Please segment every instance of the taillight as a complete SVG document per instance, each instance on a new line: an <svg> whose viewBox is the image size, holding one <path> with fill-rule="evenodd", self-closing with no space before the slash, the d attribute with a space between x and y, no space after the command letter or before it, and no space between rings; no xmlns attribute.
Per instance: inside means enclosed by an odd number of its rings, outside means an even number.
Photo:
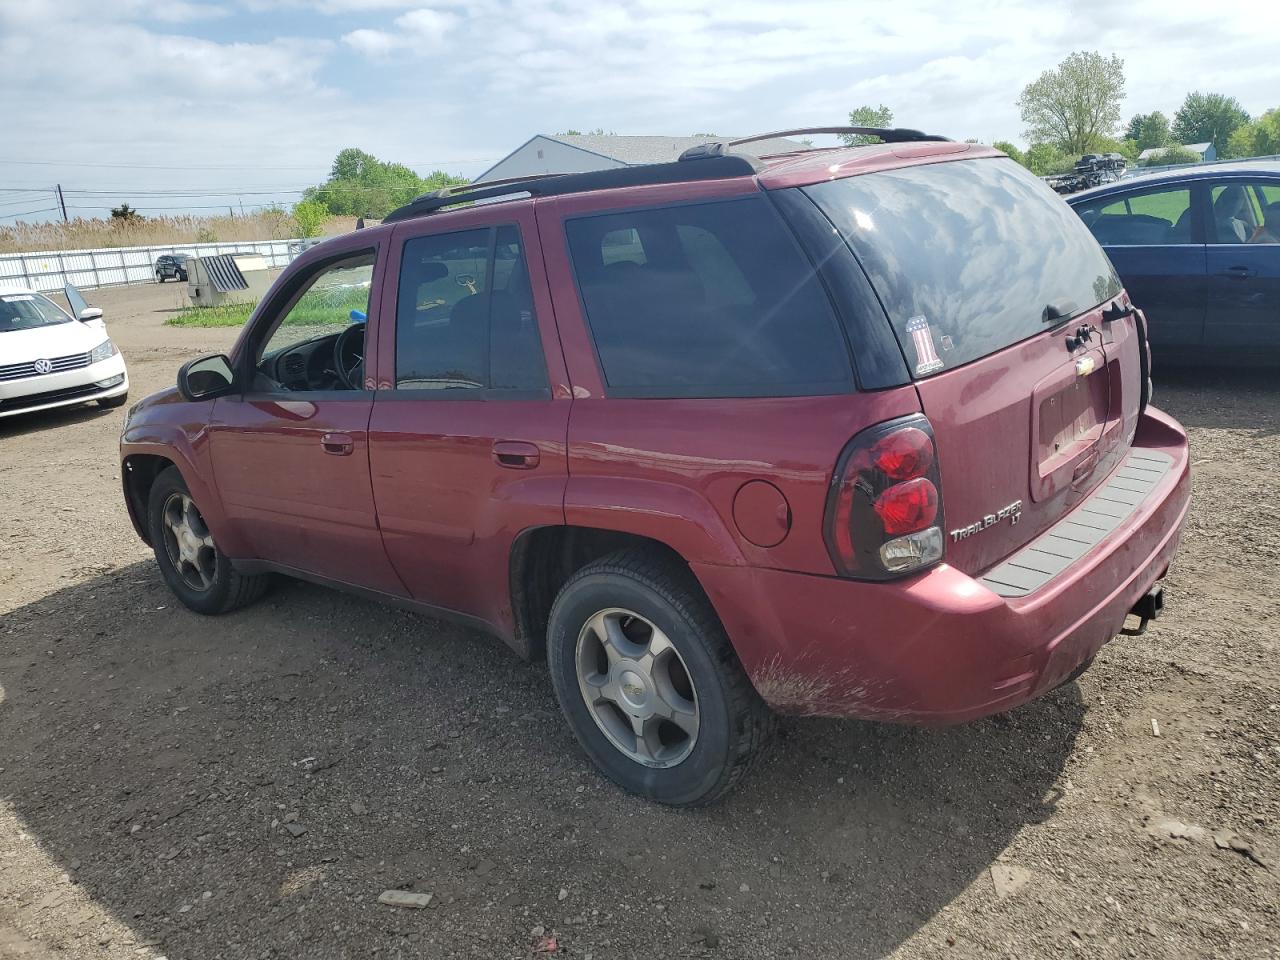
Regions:
<svg viewBox="0 0 1280 960"><path fill-rule="evenodd" d="M912 573L940 561L943 555L943 509L932 429L926 417L918 414L870 427L857 435L841 452L827 501L825 538L833 562L840 575L862 579L883 580Z"/></svg>

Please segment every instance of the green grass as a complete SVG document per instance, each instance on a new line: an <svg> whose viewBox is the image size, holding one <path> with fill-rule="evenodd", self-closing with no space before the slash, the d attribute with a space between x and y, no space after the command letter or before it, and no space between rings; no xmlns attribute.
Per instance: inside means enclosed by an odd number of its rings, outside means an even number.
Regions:
<svg viewBox="0 0 1280 960"><path fill-rule="evenodd" d="M284 326L345 327L350 323L350 310L367 311L369 293L367 288L358 286L343 286L310 290L295 304L283 322ZM243 325L257 306L256 302L203 307L192 306L182 308L166 321L167 325L182 327L233 327Z"/></svg>

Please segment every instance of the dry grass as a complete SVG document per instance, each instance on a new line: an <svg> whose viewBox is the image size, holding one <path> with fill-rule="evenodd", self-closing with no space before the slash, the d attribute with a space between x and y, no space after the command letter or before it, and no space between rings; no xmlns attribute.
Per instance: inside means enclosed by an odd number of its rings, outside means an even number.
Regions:
<svg viewBox="0 0 1280 960"><path fill-rule="evenodd" d="M0 227L0 253L8 253L156 245L220 241L224 242L291 239L298 236L297 226L292 216L282 211L264 211L244 217L203 217L189 216L167 217L146 217L130 222L107 219L76 219L68 223L17 224ZM322 225L324 235L337 235L354 229L355 217L332 217Z"/></svg>

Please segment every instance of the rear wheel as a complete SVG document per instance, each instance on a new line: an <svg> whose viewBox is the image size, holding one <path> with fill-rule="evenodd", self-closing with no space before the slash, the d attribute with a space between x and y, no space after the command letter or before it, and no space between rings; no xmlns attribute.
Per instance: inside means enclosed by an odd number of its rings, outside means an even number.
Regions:
<svg viewBox="0 0 1280 960"><path fill-rule="evenodd" d="M765 744L773 719L746 677L708 600L686 568L646 551L623 551L583 567L561 590L550 615L548 658L553 684L562 709L577 739L601 772L629 791L666 804L685 806L706 804L720 797L740 780Z"/></svg>
<svg viewBox="0 0 1280 960"><path fill-rule="evenodd" d="M177 467L169 467L158 476L150 491L148 515L150 538L163 577L176 596L190 609L203 614L225 613L255 601L265 592L270 583L270 576L245 576L234 570L229 560L218 548Z"/></svg>

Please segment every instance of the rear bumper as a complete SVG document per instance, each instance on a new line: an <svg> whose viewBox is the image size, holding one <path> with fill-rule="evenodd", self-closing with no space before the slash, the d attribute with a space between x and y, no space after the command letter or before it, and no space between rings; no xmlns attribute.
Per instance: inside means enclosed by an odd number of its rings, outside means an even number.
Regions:
<svg viewBox="0 0 1280 960"><path fill-rule="evenodd" d="M1172 468L1126 520L1070 566L1034 592L1015 598L1000 597L979 580L944 564L914 578L891 584L867 583L763 569L695 564L695 571L713 601L756 689L775 710L787 713L847 716L910 723L956 723L1007 710L1060 685L1119 631L1128 612L1166 572L1175 554L1191 496L1187 435L1171 417L1149 408L1139 423L1133 447L1160 451L1173 458Z"/></svg>

